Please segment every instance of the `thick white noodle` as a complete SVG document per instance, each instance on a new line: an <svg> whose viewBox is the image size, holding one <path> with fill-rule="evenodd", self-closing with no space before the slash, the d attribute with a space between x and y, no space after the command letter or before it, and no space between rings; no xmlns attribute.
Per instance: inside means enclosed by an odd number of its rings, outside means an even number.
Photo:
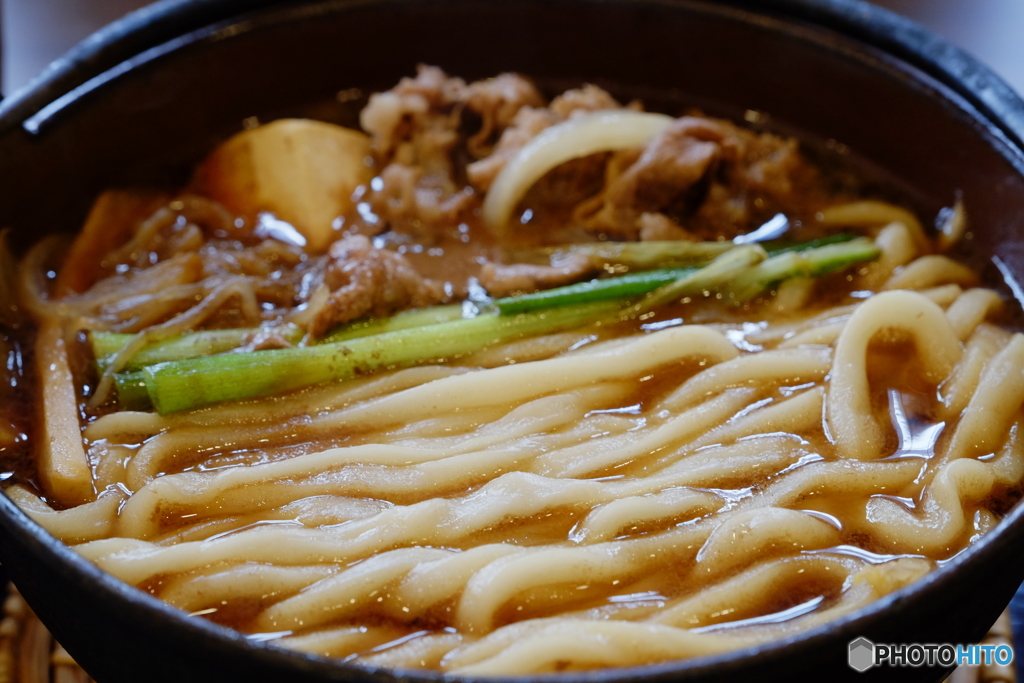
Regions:
<svg viewBox="0 0 1024 683"><path fill-rule="evenodd" d="M997 293L972 287L973 276L942 256L923 256L905 222L881 229L882 258L857 277L856 286L901 287L825 310L797 306L777 322L748 331L737 325L688 325L606 341L573 334L490 351L463 367L422 367L256 403L166 417L126 412L101 417L83 430L95 501L58 511L23 486L7 492L27 513L103 569L189 612L246 616L243 627L288 648L381 666L431 668L467 675L509 675L639 664L717 653L781 638L837 618L919 578L998 522L991 496L1024 480L1024 339L987 322L1005 308ZM932 453L893 452L897 427L879 397L894 388L870 369L876 343L901 342L917 381L927 388L926 418L947 423ZM862 205L828 218L882 223L896 217L887 205ZM874 558L852 545L864 538L894 555ZM758 352L733 344L740 332Z"/></svg>

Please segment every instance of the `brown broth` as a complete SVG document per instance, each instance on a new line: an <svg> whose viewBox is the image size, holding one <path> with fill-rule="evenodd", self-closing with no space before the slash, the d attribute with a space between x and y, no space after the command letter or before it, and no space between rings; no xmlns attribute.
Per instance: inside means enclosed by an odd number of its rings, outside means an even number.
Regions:
<svg viewBox="0 0 1024 683"><path fill-rule="evenodd" d="M610 619L640 620L670 602L693 596L750 568L750 562L717 573L696 558L704 540L696 535L690 544L674 546L640 569L609 580L554 583L524 590L504 602L493 615L495 628L527 619L561 615L603 615ZM162 474L201 473L260 466L335 448L444 436L449 430L469 435L488 420L471 417L453 427L431 418L409 425L385 425L378 429L348 423L326 434L311 424L312 415L240 428L239 443L178 448ZM501 243L482 227L478 216L423 239L390 231L374 237L376 245L403 254L420 274L446 282L453 299L465 298L484 258L500 261L502 249L608 239L609 235L585 233L558 210L545 210L537 196L528 196L514 231ZM658 310L655 315L581 330L592 335L591 344L686 324L711 325L747 352L774 348L778 340L758 345L756 336L770 324L783 324L860 301L853 273L840 273L817 280L811 303L795 316L772 311L774 290L738 307L713 296L689 298ZM908 416L925 424L935 421L936 387L925 379L911 342L897 337L875 340L867 351L872 412L886 434L881 457L898 456L899 436L892 424L892 392L900 396ZM223 511L218 501L198 505L160 504L154 510L156 530L148 540L160 547L223 537L256 527L280 524L319 526L293 519L254 493L250 511ZM758 601L729 604L712 614L696 616L686 627L713 631L754 628L756 621L797 619L801 609L824 609L841 599L843 583L824 570L813 570L800 581L786 580ZM499 542L522 547L576 547L576 532L592 508L587 505L557 505L529 517L512 515L443 547L457 551ZM838 526L837 544L809 552L881 562L915 555L895 553L876 537L864 517L865 499L814 489L790 506ZM0 428L8 421L29 437L35 434L31 353L32 333L29 326L0 336L0 410ZM631 380L621 399L590 412L638 429L656 421L652 407L704 368L704 363L684 358ZM690 487L722 496L724 510L759 494L794 471L815 463L839 460L824 423L796 435L807 455L774 473L757 475L741 470L717 480L716 488ZM322 626L387 626L407 638L453 631L454 598L441 601L418 618L405 621L389 616L381 602L392 597L393 584L375 590L357 616L332 619ZM903 189L850 170L858 161L818 154L836 198L909 196ZM257 599L249 596L212 603L194 614L247 633L256 633L258 614L283 596L272 592ZM431 498L455 500L478 491L508 469L429 489L372 495L380 504L411 505ZM688 511L639 522L618 531L614 542L656 538L700 526L711 514ZM670 453L654 459L641 457L589 471L582 479L638 479L692 453ZM12 481L38 491L31 455L33 437L0 448L0 464ZM1001 518L1024 494L1024 484L996 487L988 498L966 509L968 516ZM812 386L828 388L828 379L820 382L778 381L760 383L747 403L774 405ZM193 571L153 575L138 586L158 597L169 585L228 567L214 563ZM84 344L74 346L73 365L79 389L96 384L96 372ZM821 237L825 231L810 216L794 211L790 237L798 241ZM971 523L947 547L927 558L932 563L949 559L971 543L980 531ZM924 488L918 482L886 497L914 512L920 507ZM203 327L215 328L236 325L240 310L231 307ZM479 354L443 360L449 365L478 369ZM347 107L325 106L319 118L351 118ZM756 561L785 556L789 548L767 546ZM109 405L82 414L87 424L115 409ZM402 638L382 644L356 655L383 652L403 644ZM934 451L913 454L924 468L935 456ZM278 488L299 484L316 476L278 481ZM122 453L136 453L145 443L121 444ZM678 111L680 102L660 102L655 109ZM732 445L730 438L703 448ZM559 434L555 430L534 435L538 438ZM323 556L318 561L333 565L335 558ZM429 547L410 542L396 547ZM1015 306L1008 319L1019 319ZM339 498L348 490L338 484Z"/></svg>

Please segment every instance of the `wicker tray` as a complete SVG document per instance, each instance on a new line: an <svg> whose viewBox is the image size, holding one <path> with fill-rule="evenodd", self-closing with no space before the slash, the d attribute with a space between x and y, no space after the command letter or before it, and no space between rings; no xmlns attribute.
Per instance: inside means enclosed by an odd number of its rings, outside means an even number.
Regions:
<svg viewBox="0 0 1024 683"><path fill-rule="evenodd" d="M54 639L28 606L14 587L10 586L2 606L3 615L0 621L0 683L95 683ZM958 667L947 680L947 683L1017 683L1015 667L1011 665L968 666ZM1009 611L1004 611L982 643L1012 645L1012 632Z"/></svg>

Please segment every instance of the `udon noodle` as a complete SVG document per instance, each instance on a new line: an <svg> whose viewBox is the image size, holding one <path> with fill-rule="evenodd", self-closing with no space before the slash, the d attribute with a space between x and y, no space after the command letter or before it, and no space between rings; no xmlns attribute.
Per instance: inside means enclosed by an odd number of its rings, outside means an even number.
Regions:
<svg viewBox="0 0 1024 683"><path fill-rule="evenodd" d="M59 243L48 239L29 252L19 271L20 304L35 323L5 337L33 359L40 416L27 446L35 452L37 476L22 476L5 491L34 520L105 571L190 613L292 649L380 666L494 675L630 666L723 652L780 638L836 619L915 581L992 529L1019 494L1023 471L1024 338L1003 326L1005 303L972 270L940 253L963 232L964 208L958 205L933 241L909 210L806 179L803 166L788 177L799 196L790 203L746 188L751 209L721 229L725 209L633 211L615 205L609 187L658 150L633 140L624 152L603 148L543 177L554 196L583 195L569 218L535 189L520 204L614 240L733 238L780 210L811 236L853 231L873 241L877 258L825 277L790 279L739 306L710 289L628 317L503 339L478 349L268 396L180 411L117 409L115 379L141 350L193 330L261 328L235 355L310 343L316 314L337 304L328 262L284 237L248 235L254 224L293 232L300 219L250 218L207 178L194 195L105 194L129 220L99 205L89 220L103 223L106 242L87 250L79 240L61 269ZM479 221L482 176L498 154L512 159L525 119L554 113L526 81L505 79L505 108L473 109L490 81L467 85L427 71L372 101L363 114L379 173L325 243L388 220L371 248L415 257L426 224L444 225L448 259L483 240L490 268L500 268ZM796 152L796 143L692 118L683 155L714 157L696 176L711 202L732 162L726 137L773 147L754 162ZM464 289L405 291L387 311L375 300L352 319L467 297L477 302L488 273L477 272ZM132 334L104 371L94 370L81 331ZM519 290L549 289L546 267L580 280L565 261L518 271L537 278ZM451 158L453 144L479 159L455 170L430 163ZM406 169L419 169L405 195L388 185ZM580 240L581 231L546 234L540 245ZM518 225L512 245L531 247L529 226ZM479 112L479 133L465 134L466 112ZM398 111L389 129L366 112ZM600 97L588 86L560 103ZM13 434L28 418L10 413ZM392 279L409 264L388 262ZM301 343L281 323L295 323Z"/></svg>

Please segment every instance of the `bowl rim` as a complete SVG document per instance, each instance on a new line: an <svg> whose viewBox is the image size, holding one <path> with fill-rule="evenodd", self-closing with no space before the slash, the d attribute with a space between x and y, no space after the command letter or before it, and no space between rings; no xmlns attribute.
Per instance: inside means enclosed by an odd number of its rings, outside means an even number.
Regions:
<svg viewBox="0 0 1024 683"><path fill-rule="evenodd" d="M995 529L915 583L821 626L761 644L720 654L646 665L570 673L491 677L461 676L422 670L393 670L293 651L204 620L193 619L164 602L111 576L45 531L5 496L0 496L0 524L20 546L34 548L35 556L73 585L110 596L133 618L153 618L155 611L182 640L204 640L218 650L240 654L243 650L254 660L286 666L331 680L432 680L587 683L631 680L640 677L653 682L706 673L725 675L745 669L754 656L763 664L821 644L852 640L883 619L889 609L902 603L932 600L947 591L959 568L990 562L1024 532L1024 502L1017 504ZM1001 79L970 56L910 20L859 0L726 0L713 4L705 0L589 0L592 4L638 4L689 7L750 20L774 22L791 35L837 49L835 42L814 32L823 29L856 46L894 60L885 67L905 67L904 76L931 88L948 104L968 115L997 150L1024 176L1024 102ZM47 121L83 97L152 60L207 41L217 41L274 23L298 20L318 11L342 11L347 8L399 4L414 0L162 0L101 29L53 63L38 78L0 104L0 138L19 128L32 135L44 132ZM588 0L562 0L585 4Z"/></svg>
<svg viewBox="0 0 1024 683"><path fill-rule="evenodd" d="M809 23L831 30L894 57L926 74L961 97L1006 135L1018 149L1024 149L1024 99L984 63L913 20L863 0L717 0L722 5ZM48 65L38 76L0 101L0 135L21 124L51 103L92 79L145 52L215 24L270 8L297 7L316 4L318 0L158 0L99 29ZM339 6L364 4L361 0L321 0L318 4ZM673 5L687 0L660 0L660 4Z"/></svg>

